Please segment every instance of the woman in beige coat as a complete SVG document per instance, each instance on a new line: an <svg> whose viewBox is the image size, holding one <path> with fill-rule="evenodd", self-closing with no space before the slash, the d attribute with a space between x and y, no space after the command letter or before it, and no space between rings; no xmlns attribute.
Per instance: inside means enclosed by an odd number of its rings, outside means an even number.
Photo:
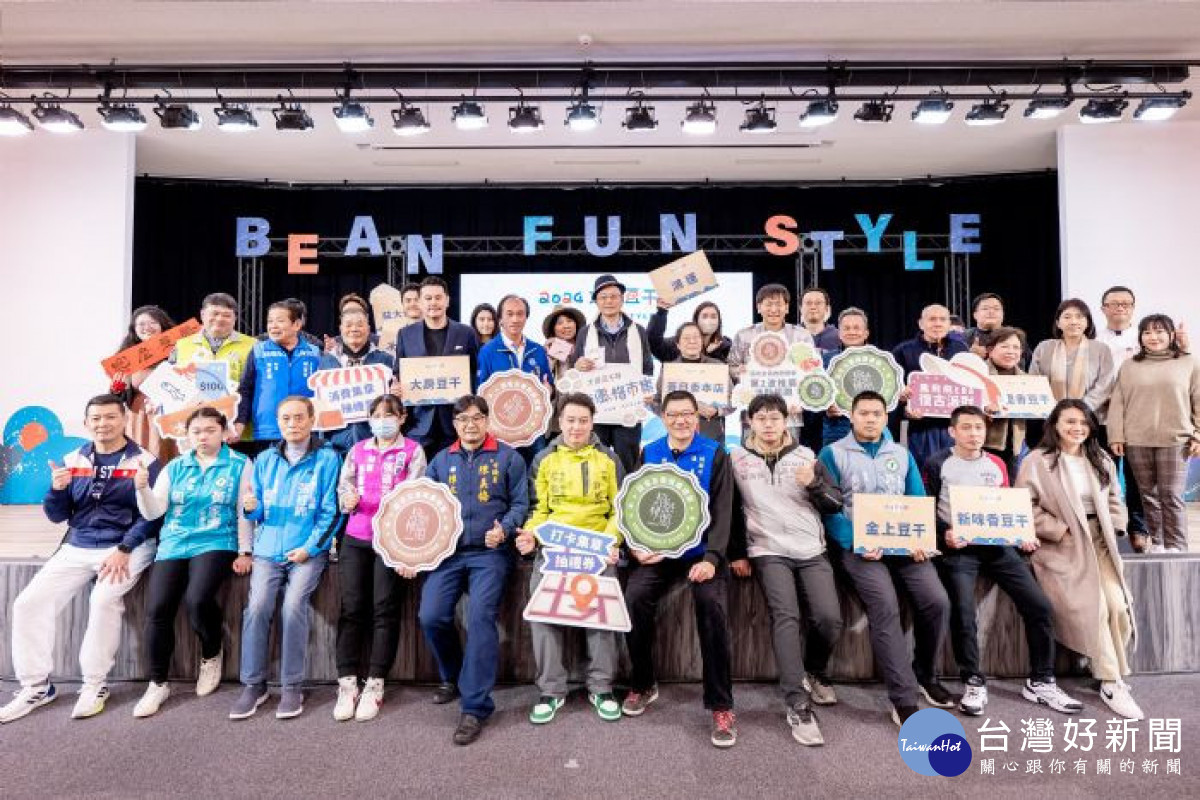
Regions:
<svg viewBox="0 0 1200 800"><path fill-rule="evenodd" d="M1132 720L1144 717L1123 679L1130 671L1126 654L1135 634L1132 605L1115 539L1126 530L1128 515L1121 495L1113 461L1103 452L1098 440L1099 422L1085 402L1077 399L1060 400L1047 421L1041 444L1024 459L1015 486L1030 489L1039 547L1032 556L1033 570L1053 607L1056 637L1067 647L1089 658L1093 675L1101 682L1100 697L1115 713Z"/></svg>

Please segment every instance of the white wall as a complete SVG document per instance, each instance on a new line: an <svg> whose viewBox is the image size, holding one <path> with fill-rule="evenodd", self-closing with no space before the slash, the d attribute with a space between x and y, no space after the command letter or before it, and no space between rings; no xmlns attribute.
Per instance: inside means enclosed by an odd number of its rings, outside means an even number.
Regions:
<svg viewBox="0 0 1200 800"><path fill-rule="evenodd" d="M1137 294L1135 320L1148 313L1162 312L1188 322L1194 342L1200 332L1200 241L1196 238L1200 212L1200 122L1137 123L1124 122L1104 125L1072 125L1059 128L1058 143L1063 292L1065 297L1078 296L1088 302L1101 325L1100 294L1111 285L1127 285Z"/></svg>
<svg viewBox="0 0 1200 800"><path fill-rule="evenodd" d="M0 139L0 341L4 341L3 389L0 393L0 426L18 409L27 405L46 405L62 419L67 434L82 435L82 407L86 398L106 390L108 382L98 363L116 350L128 320L131 286L131 255L135 137L98 130L88 130L72 135L54 135L39 130L25 137Z"/></svg>

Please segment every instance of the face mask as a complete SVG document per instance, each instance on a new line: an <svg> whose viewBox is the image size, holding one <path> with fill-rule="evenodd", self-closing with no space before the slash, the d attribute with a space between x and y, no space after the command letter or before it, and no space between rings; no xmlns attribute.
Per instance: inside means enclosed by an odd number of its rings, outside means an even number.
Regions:
<svg viewBox="0 0 1200 800"><path fill-rule="evenodd" d="M372 433L375 437L387 440L394 439L400 431L400 423L395 417L387 417L383 418L370 418L369 425Z"/></svg>
<svg viewBox="0 0 1200 800"><path fill-rule="evenodd" d="M717 329L720 322L709 319L699 320L698 325L703 334L708 335L713 334Z"/></svg>

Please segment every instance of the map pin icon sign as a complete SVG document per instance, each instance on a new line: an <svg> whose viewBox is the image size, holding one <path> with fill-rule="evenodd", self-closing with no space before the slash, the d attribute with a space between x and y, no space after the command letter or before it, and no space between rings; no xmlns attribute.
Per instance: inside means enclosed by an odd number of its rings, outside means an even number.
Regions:
<svg viewBox="0 0 1200 800"><path fill-rule="evenodd" d="M578 574L572 580L570 586L570 592L577 609L581 611L587 610L598 595L599 591L598 583L593 576L586 574Z"/></svg>

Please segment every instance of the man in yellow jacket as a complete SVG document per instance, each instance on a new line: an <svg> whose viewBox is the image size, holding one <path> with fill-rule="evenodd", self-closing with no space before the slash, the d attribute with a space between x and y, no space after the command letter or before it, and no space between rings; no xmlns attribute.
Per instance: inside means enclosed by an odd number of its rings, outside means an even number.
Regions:
<svg viewBox="0 0 1200 800"><path fill-rule="evenodd" d="M616 498L624 473L618 456L593 433L594 403L584 394L567 394L559 399L558 418L562 433L535 457L531 465L531 516L515 540L518 550L526 556L538 549L534 533L540 524L552 521L606 534L616 539L604 575L615 576L616 554L621 541L616 518ZM531 622L532 641L538 672L539 699L529 714L534 725L551 722L567 697L568 675L563 663L565 626ZM600 719L617 722L622 715L611 689L618 663L617 634L609 630L586 629L588 657L587 686L591 703ZM531 575L531 589L536 588L542 577L540 569L546 557L541 554Z"/></svg>
<svg viewBox="0 0 1200 800"><path fill-rule="evenodd" d="M211 293L204 298L200 315L203 331L177 341L170 361L182 367L192 363L223 361L228 364L228 385L231 391L238 386L246 362L255 342L254 337L239 333L234 329L237 322L237 304L233 297L224 293ZM231 426L227 438L231 444L239 440ZM242 438L249 439L252 431L245 430Z"/></svg>

